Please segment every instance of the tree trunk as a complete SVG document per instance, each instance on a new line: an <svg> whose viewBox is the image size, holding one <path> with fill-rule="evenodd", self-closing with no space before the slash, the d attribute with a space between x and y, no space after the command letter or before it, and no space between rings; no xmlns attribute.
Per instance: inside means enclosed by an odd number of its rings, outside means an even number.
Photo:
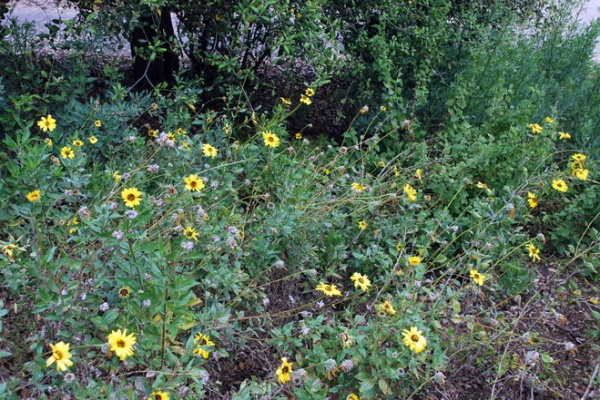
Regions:
<svg viewBox="0 0 600 400"><path fill-rule="evenodd" d="M179 66L178 54L173 51L172 42L175 38L175 34L171 18L170 8L164 7L160 9L160 16L153 13L149 10L143 13L139 20L139 24L133 31L130 38L131 51L133 59L133 68L135 88L140 89L146 89L153 88L157 85L164 82L171 84L175 81L174 77L178 70ZM161 47L167 48L165 52L157 53L154 59L150 61L150 54L149 45L153 44L158 39L162 42Z"/></svg>

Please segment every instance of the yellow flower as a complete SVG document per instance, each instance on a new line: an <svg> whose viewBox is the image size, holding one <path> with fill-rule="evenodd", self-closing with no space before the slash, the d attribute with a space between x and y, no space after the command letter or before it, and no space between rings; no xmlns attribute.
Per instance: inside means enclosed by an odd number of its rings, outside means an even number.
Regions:
<svg viewBox="0 0 600 400"><path fill-rule="evenodd" d="M295 134L295 138L299 140L302 139L303 135L299 132Z"/></svg>
<svg viewBox="0 0 600 400"><path fill-rule="evenodd" d="M587 157L584 154L578 153L573 155L572 156L571 158L577 162L581 163L582 166Z"/></svg>
<svg viewBox="0 0 600 400"><path fill-rule="evenodd" d="M386 106L382 105L381 104L380 109L383 113L384 112L387 110Z"/></svg>
<svg viewBox="0 0 600 400"><path fill-rule="evenodd" d="M47 145L47 147L52 147L53 145L53 143L51 139L47 138L45 139L44 140L44 141Z"/></svg>
<svg viewBox="0 0 600 400"><path fill-rule="evenodd" d="M418 179L420 182L422 179L422 171L421 169L417 169L415 172L415 175Z"/></svg>
<svg viewBox="0 0 600 400"><path fill-rule="evenodd" d="M203 144L202 148L203 152L204 155L210 157L216 157L218 152L216 148L209 144Z"/></svg>
<svg viewBox="0 0 600 400"><path fill-rule="evenodd" d="M148 135L151 137L157 137L158 135L158 130L150 129L148 129Z"/></svg>
<svg viewBox="0 0 600 400"><path fill-rule="evenodd" d="M94 136L92 136L88 139L91 144L93 144L97 143L98 139Z"/></svg>
<svg viewBox="0 0 600 400"><path fill-rule="evenodd" d="M138 189L133 187L134 188L125 188L122 192L121 194L124 201L126 207L134 208L135 207L141 204L141 200L142 194Z"/></svg>
<svg viewBox="0 0 600 400"><path fill-rule="evenodd" d="M385 302L379 305L380 310L382 311L390 314L393 315L397 312L396 311L393 306L389 300L386 300Z"/></svg>
<svg viewBox="0 0 600 400"><path fill-rule="evenodd" d="M278 369L276 370L276 374L280 383L284 383L288 382L291 378L290 374L292 373L292 367L293 363L289 362L288 361L286 357L281 358L282 362L282 363Z"/></svg>
<svg viewBox="0 0 600 400"><path fill-rule="evenodd" d="M399 170L397 166L395 164L393 168L395 177L399 177Z"/></svg>
<svg viewBox="0 0 600 400"><path fill-rule="evenodd" d="M76 140L73 140L72 145L76 147L80 147L84 145L84 142L78 139L74 139Z"/></svg>
<svg viewBox="0 0 600 400"><path fill-rule="evenodd" d="M412 256L408 258L408 261L410 265L415 266L421 263L421 258L418 256Z"/></svg>
<svg viewBox="0 0 600 400"><path fill-rule="evenodd" d="M47 367L51 365L56 361L56 367L57 371L66 371L68 367L72 366L74 364L71 360L72 354L68 351L70 351L70 344L60 341L54 345L50 344L52 350L52 354L46 361L46 365Z"/></svg>
<svg viewBox="0 0 600 400"><path fill-rule="evenodd" d="M568 189L568 187L565 181L561 179L557 179L552 181L552 187L556 190L560 192L566 192Z"/></svg>
<svg viewBox="0 0 600 400"><path fill-rule="evenodd" d="M113 180L114 178L115 182L119 182L123 176L119 175L119 170L118 170L113 173Z"/></svg>
<svg viewBox="0 0 600 400"><path fill-rule="evenodd" d="M189 227L189 226L184 229L183 233L187 238L196 240L197 241L198 234L196 230L192 227Z"/></svg>
<svg viewBox="0 0 600 400"><path fill-rule="evenodd" d="M351 276L350 280L354 281L355 288L360 288L363 292L368 290L369 286L371 286L371 283L368 277L357 272L356 272Z"/></svg>
<svg viewBox="0 0 600 400"><path fill-rule="evenodd" d="M300 102L306 104L306 105L310 105L312 102L310 98L304 94L301 94Z"/></svg>
<svg viewBox="0 0 600 400"><path fill-rule="evenodd" d="M562 132L558 132L559 136L559 140L571 139L571 135L568 133Z"/></svg>
<svg viewBox="0 0 600 400"><path fill-rule="evenodd" d="M402 251L403 247L403 244L400 242L397 243L395 248L397 252L398 252Z"/></svg>
<svg viewBox="0 0 600 400"><path fill-rule="evenodd" d="M575 295L580 296L582 294L581 290L574 290L573 293Z"/></svg>
<svg viewBox="0 0 600 400"><path fill-rule="evenodd" d="M186 185L186 189L189 191L201 191L205 186L204 181L201 179L196 175L188 175L190 176L184 178L184 181Z"/></svg>
<svg viewBox="0 0 600 400"><path fill-rule="evenodd" d="M208 359L209 354L212 349L206 349L206 347L213 347L216 345L212 342L208 336L200 332L198 332L194 337L194 341L195 347L193 353L201 356L205 359Z"/></svg>
<svg viewBox="0 0 600 400"><path fill-rule="evenodd" d="M129 286L123 286L125 287L121 287L118 291L118 294L121 298L126 299L131 294L131 290Z"/></svg>
<svg viewBox="0 0 600 400"><path fill-rule="evenodd" d="M589 170L587 169L577 168L572 170L572 175L576 176L579 179L584 181L587 180L589 174Z"/></svg>
<svg viewBox="0 0 600 400"><path fill-rule="evenodd" d="M543 129L539 124L529 124L529 128L531 129L533 133L541 133Z"/></svg>
<svg viewBox="0 0 600 400"><path fill-rule="evenodd" d="M347 329L346 331L342 333L340 338L344 348L348 348L352 346L353 341L352 337L348 334Z"/></svg>
<svg viewBox="0 0 600 400"><path fill-rule="evenodd" d="M529 256L532 260L534 262L540 261L541 259L540 255L539 255L541 251L532 244L530 243L526 245L526 246L529 251Z"/></svg>
<svg viewBox="0 0 600 400"><path fill-rule="evenodd" d="M119 330L111 332L108 337L108 343L110 346L110 350L114 352L121 361L124 361L126 357L134 355L133 347L137 341L134 332L127 336L127 328L122 331L119 328Z"/></svg>
<svg viewBox="0 0 600 400"><path fill-rule="evenodd" d="M381 161L380 160L377 164L378 166L384 168L385 166L385 162Z"/></svg>
<svg viewBox="0 0 600 400"><path fill-rule="evenodd" d="M17 246L13 244L9 244L7 245L3 245L1 249L2 253L10 259L12 259L13 254L13 250L18 249L18 246Z"/></svg>
<svg viewBox="0 0 600 400"><path fill-rule="evenodd" d="M349 394L346 398L346 400L359 400L359 398L356 394L353 393Z"/></svg>
<svg viewBox="0 0 600 400"><path fill-rule="evenodd" d="M291 105L291 101L283 97L280 97L280 99L284 105Z"/></svg>
<svg viewBox="0 0 600 400"><path fill-rule="evenodd" d="M307 88L305 91L305 95L309 97L312 97L315 93L315 91L311 88Z"/></svg>
<svg viewBox="0 0 600 400"><path fill-rule="evenodd" d="M41 117L41 118L37 123L37 124L44 132L48 131L52 132L56 127L56 120L52 118L50 114L46 117Z"/></svg>
<svg viewBox="0 0 600 400"><path fill-rule="evenodd" d="M274 148L278 147L280 143L280 139L273 132L269 131L264 131L266 132L262 132L262 134L265 146L269 147Z"/></svg>
<svg viewBox="0 0 600 400"><path fill-rule="evenodd" d="M351 188L354 192L359 193L363 192L366 188L361 184L357 182L353 182L351 185Z"/></svg>
<svg viewBox="0 0 600 400"><path fill-rule="evenodd" d="M545 121L550 124L554 123L554 120L552 118L548 117L547 118L546 116Z"/></svg>
<svg viewBox="0 0 600 400"><path fill-rule="evenodd" d="M417 197L416 196L417 192L416 191L411 185L407 183L403 188L404 193L406 193L407 197L407 201L412 202L416 201Z"/></svg>
<svg viewBox="0 0 600 400"><path fill-rule="evenodd" d="M404 330L402 334L403 336L403 342L409 349L417 354L421 352L425 349L427 345L427 341L420 331L415 327L411 327L410 330Z"/></svg>
<svg viewBox="0 0 600 400"><path fill-rule="evenodd" d="M492 191L488 186L488 185L478 181L476 185L478 188L485 189L490 195L492 192Z"/></svg>
<svg viewBox="0 0 600 400"><path fill-rule="evenodd" d="M61 149L61 155L63 159L69 158L72 159L75 157L75 154L73 150L69 147L66 146Z"/></svg>
<svg viewBox="0 0 600 400"><path fill-rule="evenodd" d="M599 302L600 301L596 298L590 298L589 301L591 304L597 305Z"/></svg>
<svg viewBox="0 0 600 400"><path fill-rule="evenodd" d="M70 226L75 225L79 225L79 221L78 221L76 216L74 216L68 223L67 225ZM69 233L73 234L73 233L77 232L78 228L76 227L69 229Z"/></svg>
<svg viewBox="0 0 600 400"><path fill-rule="evenodd" d="M470 271L470 275L474 282L480 286L483 286L486 276L485 275L480 273L475 269L471 269Z"/></svg>
<svg viewBox="0 0 600 400"><path fill-rule="evenodd" d="M365 230L367 226L367 225L366 221L362 220L358 222L358 228L361 230Z"/></svg>
<svg viewBox="0 0 600 400"><path fill-rule="evenodd" d="M27 200L31 202L35 202L39 200L41 196L41 194L39 190L35 190L30 192L26 195Z"/></svg>
<svg viewBox="0 0 600 400"><path fill-rule="evenodd" d="M538 199L536 195L537 194L531 193L533 192L528 192L528 199L527 201L531 209L537 207L538 203Z"/></svg>
<svg viewBox="0 0 600 400"><path fill-rule="evenodd" d="M149 397L148 400L170 400L168 393L160 391L158 392L152 392Z"/></svg>
<svg viewBox="0 0 600 400"><path fill-rule="evenodd" d="M337 296L341 296L342 294L336 287L335 285L326 284L322 282L316 287L315 291L316 290L321 291L326 295L330 297Z"/></svg>
<svg viewBox="0 0 600 400"><path fill-rule="evenodd" d="M96 120L94 123L95 126L97 127L101 127L102 125L101 121L100 120Z"/></svg>

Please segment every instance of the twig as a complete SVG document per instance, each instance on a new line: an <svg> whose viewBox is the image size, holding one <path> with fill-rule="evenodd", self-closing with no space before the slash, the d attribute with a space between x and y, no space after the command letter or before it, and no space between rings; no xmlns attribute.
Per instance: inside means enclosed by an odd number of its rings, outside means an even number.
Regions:
<svg viewBox="0 0 600 400"><path fill-rule="evenodd" d="M590 378L590 380L586 390L584 394L581 398L581 400L586 400L588 397L594 382L595 378L598 373L600 369L600 362L596 361L595 369Z"/></svg>

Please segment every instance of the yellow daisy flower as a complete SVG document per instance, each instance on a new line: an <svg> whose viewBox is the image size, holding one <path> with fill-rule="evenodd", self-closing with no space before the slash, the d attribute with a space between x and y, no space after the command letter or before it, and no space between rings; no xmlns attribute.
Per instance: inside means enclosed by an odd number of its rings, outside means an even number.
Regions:
<svg viewBox="0 0 600 400"><path fill-rule="evenodd" d="M276 370L276 374L280 383L284 383L288 382L291 378L292 368L293 363L289 362L288 361L286 357L281 358L282 362L282 363L278 369Z"/></svg>
<svg viewBox="0 0 600 400"><path fill-rule="evenodd" d="M101 127L102 125L101 121L100 120L96 120L94 123L95 126L97 127Z"/></svg>
<svg viewBox="0 0 600 400"><path fill-rule="evenodd" d="M539 124L529 124L529 128L531 129L533 133L541 133L543 129Z"/></svg>
<svg viewBox="0 0 600 400"><path fill-rule="evenodd" d="M192 353L201 356L205 359L208 359L209 354L212 349L207 349L207 347L213 347L216 345L212 342L208 336L200 332L198 332L194 337L194 341L195 347Z"/></svg>
<svg viewBox="0 0 600 400"><path fill-rule="evenodd" d="M425 349L427 345L427 341L420 331L415 327L411 327L410 330L404 330L402 334L403 336L403 342L409 349L417 354L421 352Z"/></svg>
<svg viewBox="0 0 600 400"><path fill-rule="evenodd" d="M366 188L365 186L357 182L353 182L351 185L351 188L354 192L359 193L360 193L367 189Z"/></svg>
<svg viewBox="0 0 600 400"><path fill-rule="evenodd" d="M483 286L486 276L485 275L480 273L475 269L471 269L470 271L470 275L474 282L480 286Z"/></svg>
<svg viewBox="0 0 600 400"><path fill-rule="evenodd" d="M170 400L170 396L165 392L160 391L158 392L152 392L148 400Z"/></svg>
<svg viewBox="0 0 600 400"><path fill-rule="evenodd" d="M534 262L540 261L541 259L540 255L541 251L541 250L537 248L532 244L530 243L526 245L526 246L529 251L529 256L532 260Z"/></svg>
<svg viewBox="0 0 600 400"><path fill-rule="evenodd" d="M396 311L393 306L389 300L386 300L385 302L379 305L379 309L384 312L392 315L396 314Z"/></svg>
<svg viewBox="0 0 600 400"><path fill-rule="evenodd" d="M421 258L418 256L412 256L408 258L408 261L410 265L415 266L421 263Z"/></svg>
<svg viewBox="0 0 600 400"><path fill-rule="evenodd" d="M571 135L568 133L562 132L558 132L559 138L559 140L562 140L571 139Z"/></svg>
<svg viewBox="0 0 600 400"><path fill-rule="evenodd" d="M533 192L528 192L528 199L527 201L531 209L537 207L538 203L538 199L536 195L537 194L531 193Z"/></svg>
<svg viewBox="0 0 600 400"><path fill-rule="evenodd" d="M187 238L196 240L197 242L198 238L198 233L193 227L189 227L189 226L184 229L183 233Z"/></svg>
<svg viewBox="0 0 600 400"><path fill-rule="evenodd" d="M137 188L131 187L133 188L125 188L121 194L124 201L126 207L133 208L141 204L141 199L143 194Z"/></svg>
<svg viewBox="0 0 600 400"><path fill-rule="evenodd" d="M330 297L337 296L341 296L342 294L336 287L335 285L332 285L321 282L316 288L316 290L321 291L326 295Z"/></svg>
<svg viewBox="0 0 600 400"><path fill-rule="evenodd" d="M561 179L557 179L552 181L552 187L556 190L560 192L566 192L568 189L568 187L565 181Z"/></svg>
<svg viewBox="0 0 600 400"><path fill-rule="evenodd" d="M265 145L269 147L274 148L278 147L280 143L280 139L273 132L269 131L264 131L266 132L262 132L262 134Z"/></svg>
<svg viewBox="0 0 600 400"><path fill-rule="evenodd" d="M73 150L69 147L66 146L61 149L61 155L63 159L69 158L72 159L75 157L75 154Z"/></svg>
<svg viewBox="0 0 600 400"><path fill-rule="evenodd" d="M312 102L310 98L304 94L301 94L300 102L306 104L306 105L310 105Z"/></svg>
<svg viewBox="0 0 600 400"><path fill-rule="evenodd" d="M129 286L123 286L125 287L121 287L118 291L118 294L121 298L126 299L131 294L131 290Z"/></svg>
<svg viewBox="0 0 600 400"><path fill-rule="evenodd" d="M93 144L97 143L98 139L94 136L92 136L88 139L91 144Z"/></svg>
<svg viewBox="0 0 600 400"><path fill-rule="evenodd" d="M204 181L197 176L198 175L188 175L190 176L184 178L184 181L186 185L186 189L189 191L196 191L198 192L202 190L205 186Z"/></svg>
<svg viewBox="0 0 600 400"><path fill-rule="evenodd" d="M417 193L415 189L409 184L407 183L403 188L404 193L406 193L407 197L407 201L412 202L416 201L417 199L416 195Z"/></svg>
<svg viewBox="0 0 600 400"><path fill-rule="evenodd" d="M73 362L71 361L72 355L70 352L70 344L61 341L53 345L54 344L49 344L52 350L52 354L46 361L46 365L47 367L51 365L56 362L56 367L57 371L66 371L68 367L72 366Z"/></svg>
<svg viewBox="0 0 600 400"><path fill-rule="evenodd" d="M52 132L56 127L56 121L50 114L46 117L41 117L41 118L37 123L37 124L44 132L48 131Z"/></svg>
<svg viewBox="0 0 600 400"><path fill-rule="evenodd" d="M358 222L358 228L361 230L365 230L367 226L367 225L366 221L362 220Z"/></svg>
<svg viewBox="0 0 600 400"><path fill-rule="evenodd" d="M315 93L315 91L311 88L307 88L305 91L305 95L309 97L312 97Z"/></svg>
<svg viewBox="0 0 600 400"><path fill-rule="evenodd" d="M213 146L209 144L203 144L202 149L204 155L209 157L213 157L213 158L217 156L217 149Z"/></svg>
<svg viewBox="0 0 600 400"><path fill-rule="evenodd" d="M127 335L127 329L121 331L119 328L119 330L111 332L108 337L108 343L110 346L110 350L114 352L121 361L124 361L126 357L134 355L133 346L136 344L137 340L134 333Z"/></svg>
<svg viewBox="0 0 600 400"><path fill-rule="evenodd" d="M41 194L39 190L35 190L30 192L26 195L27 200L31 202L35 202L39 200L41 196Z"/></svg>
<svg viewBox="0 0 600 400"><path fill-rule="evenodd" d="M355 288L360 288L363 292L368 290L368 289L371 285L371 283L368 277L357 272L356 272L351 276L350 280L354 281Z"/></svg>
<svg viewBox="0 0 600 400"><path fill-rule="evenodd" d="M73 140L72 145L76 147L80 147L84 145L84 142L78 139L74 139L76 140Z"/></svg>

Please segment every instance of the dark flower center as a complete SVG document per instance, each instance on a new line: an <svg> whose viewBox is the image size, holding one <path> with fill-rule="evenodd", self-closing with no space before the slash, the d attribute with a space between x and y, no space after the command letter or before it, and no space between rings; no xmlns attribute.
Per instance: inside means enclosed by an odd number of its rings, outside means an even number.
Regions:
<svg viewBox="0 0 600 400"><path fill-rule="evenodd" d="M62 352L59 350L55 350L54 354L54 358L57 360L61 360L64 357Z"/></svg>
<svg viewBox="0 0 600 400"><path fill-rule="evenodd" d="M124 340L121 339L117 341L117 346L121 348L125 348L126 346L126 342L125 344Z"/></svg>
<svg viewBox="0 0 600 400"><path fill-rule="evenodd" d="M289 372L289 368L287 366L283 366L285 367L282 367L282 372L283 374L287 374Z"/></svg>
<svg viewBox="0 0 600 400"><path fill-rule="evenodd" d="M137 197L133 194L129 194L127 197L128 200L130 201L134 201L136 198Z"/></svg>
<svg viewBox="0 0 600 400"><path fill-rule="evenodd" d="M413 342L417 342L419 341L419 337L418 335L414 335L414 333L411 337L411 339Z"/></svg>

